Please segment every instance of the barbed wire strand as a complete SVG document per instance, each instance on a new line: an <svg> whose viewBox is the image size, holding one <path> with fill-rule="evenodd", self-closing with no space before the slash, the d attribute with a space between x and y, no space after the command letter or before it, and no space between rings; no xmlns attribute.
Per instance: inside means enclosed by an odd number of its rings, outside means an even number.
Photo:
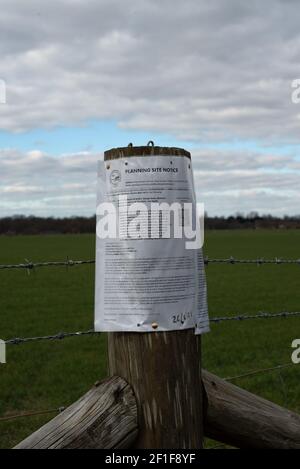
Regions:
<svg viewBox="0 0 300 469"><path fill-rule="evenodd" d="M285 259L278 257L271 259L258 258L254 259L239 259L232 256L228 258L210 258L206 256L204 259L204 263L207 267L210 264L227 264L231 265L242 264L248 264L261 265L265 264L284 265L288 265L295 264L300 265L300 259ZM72 260L67 258L66 260L58 261L31 262L25 259L26 262L17 264L0 264L0 270L13 269L24 269L29 271L37 268L44 267L69 267L92 264L95 264L95 259L83 260Z"/></svg>
<svg viewBox="0 0 300 469"><path fill-rule="evenodd" d="M296 311L297 312L282 312L276 313L264 312L260 312L257 314L244 314L236 315L232 316L232 315L220 317L213 317L208 320L212 323L219 323L229 321L243 321L248 320L265 319L286 318L300 316L300 312Z"/></svg>
<svg viewBox="0 0 300 469"><path fill-rule="evenodd" d="M284 363L286 364L281 364L273 367L257 369L249 372L229 377L226 377L222 379L225 381L231 381L242 378L249 377L259 374L267 373L269 372L281 370L285 368L296 366L296 364L292 363Z"/></svg>
<svg viewBox="0 0 300 469"><path fill-rule="evenodd" d="M29 342L46 341L62 340L66 338L72 337L76 337L92 335L98 335L102 333L91 329L86 331L68 332L60 332L55 334L49 335L32 337L18 338L18 337L5 340L4 343L8 345L18 345ZM226 321L232 321L234 320L239 321L261 319L290 318L291 317L300 316L300 312L292 312L270 313L262 312L256 315L243 315L223 317L214 317L210 318L210 322L214 323L218 323Z"/></svg>
<svg viewBox="0 0 300 469"><path fill-rule="evenodd" d="M56 409L43 410L39 411L28 411L21 413L7 416L3 417L0 417L0 422L4 422L13 420L21 418L28 417L43 415L53 413L57 413L57 414L62 412L66 409L63 406Z"/></svg>
<svg viewBox="0 0 300 469"><path fill-rule="evenodd" d="M64 261L55 261L39 262L33 263L35 262L30 262L25 259L26 261L25 263L15 264L0 264L0 270L13 269L24 269L29 271L37 268L44 267L64 267L62 266L69 267L78 266L82 265L95 264L95 260L91 259L92 260L75 260L75 261L68 259Z"/></svg>
<svg viewBox="0 0 300 469"><path fill-rule="evenodd" d="M215 264L229 264L233 265L238 264L253 264L257 265L270 264L280 265L285 264L296 264L300 265L300 259L285 259L278 257L270 259L259 258L253 259L239 259L232 256L228 258L209 258L207 255L204 259L204 265Z"/></svg>
<svg viewBox="0 0 300 469"><path fill-rule="evenodd" d="M7 345L19 345L23 343L31 342L46 341L62 340L66 338L93 335L98 335L102 333L92 330L86 330L88 331L67 332L69 333L61 332L52 335L38 336L34 337L18 338L9 339L3 342Z"/></svg>

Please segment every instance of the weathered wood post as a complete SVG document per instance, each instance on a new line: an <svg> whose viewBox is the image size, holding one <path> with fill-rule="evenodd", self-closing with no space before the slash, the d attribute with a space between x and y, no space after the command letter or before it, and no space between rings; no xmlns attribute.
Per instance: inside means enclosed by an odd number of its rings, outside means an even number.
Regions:
<svg viewBox="0 0 300 469"><path fill-rule="evenodd" d="M194 329L177 331L140 333L136 332L120 332L108 334L108 349L109 371L110 375L116 375L124 378L133 388L137 400L139 419L139 434L135 444L136 448L184 448L191 449L202 448L203 432L203 416L201 370L201 337L194 334ZM185 155L190 158L190 153L178 148L167 148L155 146L135 147L130 146L126 148L117 148L105 152L105 161L125 157L150 155L181 156Z"/></svg>

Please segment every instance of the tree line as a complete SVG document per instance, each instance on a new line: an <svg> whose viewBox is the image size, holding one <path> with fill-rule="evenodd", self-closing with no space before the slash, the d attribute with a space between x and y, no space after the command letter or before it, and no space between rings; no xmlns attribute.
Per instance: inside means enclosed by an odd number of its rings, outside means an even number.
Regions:
<svg viewBox="0 0 300 469"><path fill-rule="evenodd" d="M0 218L0 235L18 235L25 234L29 235L50 234L68 234L95 233L96 227L96 216L87 217L77 216L60 218L50 217L40 217L32 216L16 215L14 216ZM254 211L246 215L240 213L230 216L213 216L205 215L205 228L218 230L223 229L300 229L300 216L288 216L278 217L270 215L260 215Z"/></svg>

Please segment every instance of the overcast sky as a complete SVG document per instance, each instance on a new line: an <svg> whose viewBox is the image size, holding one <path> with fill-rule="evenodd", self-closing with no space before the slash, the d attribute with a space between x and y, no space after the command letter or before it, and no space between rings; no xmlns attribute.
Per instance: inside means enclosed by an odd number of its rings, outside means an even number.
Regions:
<svg viewBox="0 0 300 469"><path fill-rule="evenodd" d="M198 200L204 203L209 214L228 214L254 211L277 214L300 214L300 105L291 101L292 81L300 76L299 64L300 54L300 2L296 0L270 0L245 2L238 0L56 0L49 2L38 0L0 0L0 78L6 82L6 104L0 104L0 216L19 213L56 216L80 214L90 215L95 212L96 160L103 157L103 151L114 146L125 146L130 142L143 145L150 139L161 145L183 146L192 152Z"/></svg>

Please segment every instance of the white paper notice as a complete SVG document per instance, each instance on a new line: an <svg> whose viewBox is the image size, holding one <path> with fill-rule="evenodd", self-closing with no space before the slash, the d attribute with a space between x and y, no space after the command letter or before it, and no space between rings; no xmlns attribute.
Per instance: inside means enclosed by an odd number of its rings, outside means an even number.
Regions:
<svg viewBox="0 0 300 469"><path fill-rule="evenodd" d="M173 232L176 217L169 214L166 207L173 203L174 212L187 203L196 204L191 161L187 156L137 156L98 163L98 191L97 232L105 219L110 230L110 236L104 239L97 234L96 257L95 310L95 331L131 331L142 332L165 331L193 328L197 334L209 331L209 322L207 308L206 286L202 249L186 249L186 237L176 238L168 236L167 227ZM117 215L116 237L112 236L114 211L111 206L115 207ZM189 213L182 209L181 218L188 224ZM106 217L98 208L107 204ZM168 217L169 224L164 222L164 217ZM154 208L159 205L159 210ZM110 219L108 213L112 215Z"/></svg>

